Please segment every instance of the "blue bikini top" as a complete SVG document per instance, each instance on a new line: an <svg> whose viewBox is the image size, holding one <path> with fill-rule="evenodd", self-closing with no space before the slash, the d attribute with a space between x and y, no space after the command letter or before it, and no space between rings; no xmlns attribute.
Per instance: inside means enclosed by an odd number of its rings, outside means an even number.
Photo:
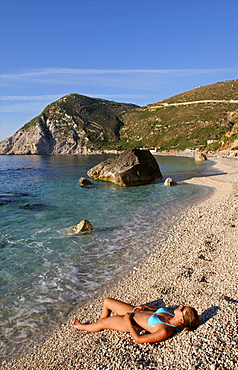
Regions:
<svg viewBox="0 0 238 370"><path fill-rule="evenodd" d="M148 322L148 326L150 327L158 323L161 323L172 327L176 327L176 326L162 321L156 314L159 313L164 313L169 314L173 316L175 316L162 307L160 308L156 311L155 312L154 314L149 317Z"/></svg>

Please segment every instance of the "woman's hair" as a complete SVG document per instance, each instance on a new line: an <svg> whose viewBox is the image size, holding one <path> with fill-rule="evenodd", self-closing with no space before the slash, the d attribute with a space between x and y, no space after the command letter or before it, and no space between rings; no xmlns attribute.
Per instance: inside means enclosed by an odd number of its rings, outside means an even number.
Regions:
<svg viewBox="0 0 238 370"><path fill-rule="evenodd" d="M199 317L197 311L192 307L188 306L189 310L186 310L184 313L184 324L185 329L190 330L195 329L199 324Z"/></svg>

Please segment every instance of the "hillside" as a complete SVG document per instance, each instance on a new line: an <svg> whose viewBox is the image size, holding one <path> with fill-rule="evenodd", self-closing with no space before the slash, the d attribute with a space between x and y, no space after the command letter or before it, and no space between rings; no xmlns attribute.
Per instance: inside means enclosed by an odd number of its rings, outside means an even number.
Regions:
<svg viewBox="0 0 238 370"><path fill-rule="evenodd" d="M0 143L0 154L73 154L90 153L103 150L124 150L130 148L158 148L162 150L183 150L188 147L211 150L215 150L223 148L238 149L238 80L232 80L196 88L165 100L142 107L131 104L118 103L101 99L95 99L77 94L70 94L47 106L41 114L26 124L11 137Z"/></svg>
<svg viewBox="0 0 238 370"><path fill-rule="evenodd" d="M229 81L219 82L218 83L205 86L200 86L194 89L178 95L176 95L170 98L163 100L163 102L172 103L176 102L176 103L188 101L212 100L238 100L238 80L233 80Z"/></svg>
<svg viewBox="0 0 238 370"><path fill-rule="evenodd" d="M163 150L166 149L178 149L182 150L189 147L195 147L215 150L221 147L229 147L238 146L238 80L227 81L203 87L199 87L195 89L175 96L157 103L151 104L131 112L126 113L123 117L124 125L121 129L120 134L121 134L120 147L146 147L150 148L159 147Z"/></svg>

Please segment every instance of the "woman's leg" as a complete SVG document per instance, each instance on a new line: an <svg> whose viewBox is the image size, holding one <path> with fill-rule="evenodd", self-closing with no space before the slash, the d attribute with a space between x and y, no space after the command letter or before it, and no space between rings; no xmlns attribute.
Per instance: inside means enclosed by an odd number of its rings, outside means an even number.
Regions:
<svg viewBox="0 0 238 370"><path fill-rule="evenodd" d="M124 315L128 312L132 311L135 307L131 305L121 301L113 298L107 297L104 301L101 315L101 319L104 318L109 317L112 311L114 312L118 315Z"/></svg>
<svg viewBox="0 0 238 370"><path fill-rule="evenodd" d="M90 324L84 324L80 323L75 317L73 324L76 329L91 332L97 332L104 329L110 329L119 331L124 332L129 332L128 326L125 321L123 316L120 316L116 315L114 316L108 317L100 319L98 322Z"/></svg>

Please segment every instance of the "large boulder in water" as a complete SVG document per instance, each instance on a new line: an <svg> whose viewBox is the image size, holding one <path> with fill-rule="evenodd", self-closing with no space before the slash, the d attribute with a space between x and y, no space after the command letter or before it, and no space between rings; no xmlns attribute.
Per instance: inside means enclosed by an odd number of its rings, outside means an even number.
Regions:
<svg viewBox="0 0 238 370"><path fill-rule="evenodd" d="M149 150L131 149L125 151L115 158L111 158L99 164L92 168L87 172L88 176L94 179L99 180L112 182L118 185L125 186L132 186L150 183L152 181L156 179L161 179L162 177L158 163Z"/></svg>

